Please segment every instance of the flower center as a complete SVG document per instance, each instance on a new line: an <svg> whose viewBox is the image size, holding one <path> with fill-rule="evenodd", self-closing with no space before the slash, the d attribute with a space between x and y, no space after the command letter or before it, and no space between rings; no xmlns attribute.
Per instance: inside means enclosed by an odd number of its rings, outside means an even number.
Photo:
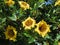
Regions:
<svg viewBox="0 0 60 45"><path fill-rule="evenodd" d="M26 26L31 26L33 22L32 20L27 20L25 23Z"/></svg>
<svg viewBox="0 0 60 45"><path fill-rule="evenodd" d="M11 37L15 36L14 35L14 33L12 29L8 31L8 35Z"/></svg>
<svg viewBox="0 0 60 45"><path fill-rule="evenodd" d="M26 6L28 5L24 2L22 2L22 5Z"/></svg>
<svg viewBox="0 0 60 45"><path fill-rule="evenodd" d="M42 32L46 31L46 25L44 24L42 24L39 28L40 31Z"/></svg>

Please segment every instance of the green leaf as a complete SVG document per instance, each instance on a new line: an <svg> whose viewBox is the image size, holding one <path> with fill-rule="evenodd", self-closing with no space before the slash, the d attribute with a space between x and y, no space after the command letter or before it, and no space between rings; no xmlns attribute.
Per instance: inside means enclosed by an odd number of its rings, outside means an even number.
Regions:
<svg viewBox="0 0 60 45"><path fill-rule="evenodd" d="M42 45L47 45L47 43L46 42L42 42L45 44Z"/></svg>
<svg viewBox="0 0 60 45"><path fill-rule="evenodd" d="M23 34L27 37L31 37L30 34L26 33Z"/></svg>
<svg viewBox="0 0 60 45"><path fill-rule="evenodd" d="M29 43L31 43L35 42L35 38L31 37L30 36L28 44Z"/></svg>
<svg viewBox="0 0 60 45"><path fill-rule="evenodd" d="M52 39L50 38L52 37L47 34L45 37L45 39Z"/></svg>
<svg viewBox="0 0 60 45"><path fill-rule="evenodd" d="M2 8L0 11L1 12L2 12Z"/></svg>
<svg viewBox="0 0 60 45"><path fill-rule="evenodd" d="M54 45L58 45L58 42L60 38L60 34L57 34L56 38L54 42Z"/></svg>
<svg viewBox="0 0 60 45"><path fill-rule="evenodd" d="M56 38L57 42L60 38L60 34L57 34Z"/></svg>
<svg viewBox="0 0 60 45"><path fill-rule="evenodd" d="M13 21L16 21L17 19L16 15L14 13L11 17L7 17Z"/></svg>
<svg viewBox="0 0 60 45"><path fill-rule="evenodd" d="M3 18L2 21L2 23L6 21L6 18Z"/></svg>
<svg viewBox="0 0 60 45"><path fill-rule="evenodd" d="M45 0L39 0L39 2L43 3Z"/></svg>
<svg viewBox="0 0 60 45"><path fill-rule="evenodd" d="M58 45L58 41L54 41L53 45Z"/></svg>
<svg viewBox="0 0 60 45"><path fill-rule="evenodd" d="M0 23L4 23L6 20L6 18L0 18Z"/></svg>

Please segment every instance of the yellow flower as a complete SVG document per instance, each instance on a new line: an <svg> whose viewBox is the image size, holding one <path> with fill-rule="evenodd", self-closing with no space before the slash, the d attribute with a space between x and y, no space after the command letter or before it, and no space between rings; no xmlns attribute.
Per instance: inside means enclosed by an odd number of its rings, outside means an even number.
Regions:
<svg viewBox="0 0 60 45"><path fill-rule="evenodd" d="M7 0L9 1L5 0L5 3L9 6L16 4L15 3L13 0Z"/></svg>
<svg viewBox="0 0 60 45"><path fill-rule="evenodd" d="M60 0L58 0L55 2L55 6L60 5Z"/></svg>
<svg viewBox="0 0 60 45"><path fill-rule="evenodd" d="M27 4L27 3L23 1L20 1L18 2L21 8L25 10L30 8L29 4Z"/></svg>
<svg viewBox="0 0 60 45"><path fill-rule="evenodd" d="M50 26L43 20L41 21L37 24L35 25L37 26L35 30L37 33L43 37L48 33L46 32L50 32Z"/></svg>
<svg viewBox="0 0 60 45"><path fill-rule="evenodd" d="M58 42L58 45L60 45L60 42Z"/></svg>
<svg viewBox="0 0 60 45"><path fill-rule="evenodd" d="M17 33L16 28L15 28L12 26L8 25L8 28L7 26L5 33L4 31L6 38L7 39L15 41L17 40L15 39L17 35Z"/></svg>
<svg viewBox="0 0 60 45"><path fill-rule="evenodd" d="M29 17L24 21L22 22L23 26L24 27L26 28L24 29L30 29L34 27L36 22L35 21L35 20L30 17Z"/></svg>

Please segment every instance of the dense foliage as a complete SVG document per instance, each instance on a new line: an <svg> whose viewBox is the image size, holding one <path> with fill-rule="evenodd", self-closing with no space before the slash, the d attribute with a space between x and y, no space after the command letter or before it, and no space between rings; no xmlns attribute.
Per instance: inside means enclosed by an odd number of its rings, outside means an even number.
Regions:
<svg viewBox="0 0 60 45"><path fill-rule="evenodd" d="M58 0L0 0L0 45L58 45L58 43L60 40L60 0L56 1ZM37 32L34 30L38 30L35 28L37 28L41 29L41 30ZM40 22L41 25L43 23L43 26L39 27L40 25L38 23ZM22 7L22 4L20 2L20 1L24 2L23 5ZM32 23L34 24L30 27L29 26L29 25L33 24ZM50 31L46 31L48 32L45 31L47 30L51 30ZM30 19L30 20L27 19L31 18ZM25 21L28 20L27 22ZM26 22L26 26L25 24ZM44 28L44 29L43 29L41 28ZM46 28L46 30L45 30L45 28ZM36 25L37 24L37 27Z"/></svg>

